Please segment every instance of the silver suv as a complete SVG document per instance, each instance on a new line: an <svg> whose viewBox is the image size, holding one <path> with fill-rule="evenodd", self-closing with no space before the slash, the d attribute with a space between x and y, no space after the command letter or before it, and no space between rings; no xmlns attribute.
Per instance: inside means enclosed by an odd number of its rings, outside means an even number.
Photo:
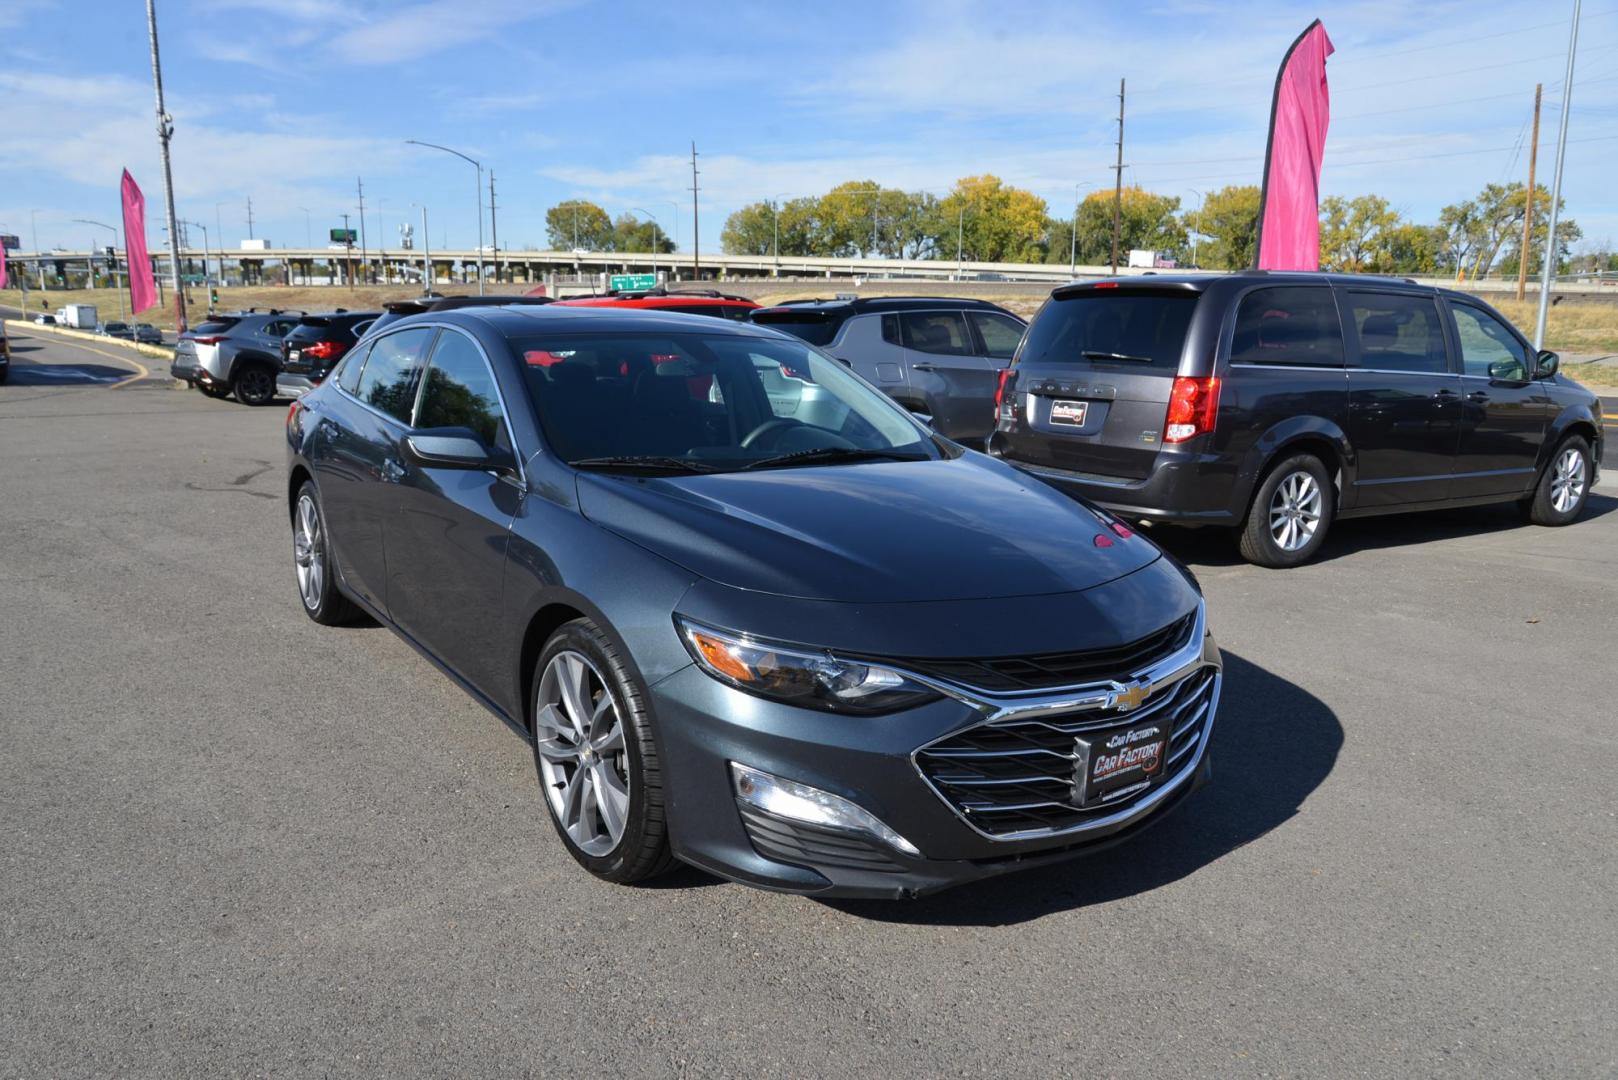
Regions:
<svg viewBox="0 0 1618 1080"><path fill-rule="evenodd" d="M276 380L280 365L281 339L297 325L304 313L275 310L260 312L250 309L244 312L208 316L205 321L179 337L170 374L211 396L224 397L234 393L238 400L247 405L267 405L276 397Z"/></svg>
<svg viewBox="0 0 1618 1080"><path fill-rule="evenodd" d="M981 446L994 427L994 397L1001 372L1007 368L1027 324L1009 311L985 301L956 298L900 297L862 299L845 295L834 300L799 300L753 311L751 321L790 333L825 350L951 439Z"/></svg>

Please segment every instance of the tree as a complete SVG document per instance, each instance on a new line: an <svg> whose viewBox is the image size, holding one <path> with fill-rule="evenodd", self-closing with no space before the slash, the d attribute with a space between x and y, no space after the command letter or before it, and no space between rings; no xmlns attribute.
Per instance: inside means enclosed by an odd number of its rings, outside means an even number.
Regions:
<svg viewBox="0 0 1618 1080"><path fill-rule="evenodd" d="M816 211L818 199L807 197L780 202L762 201L749 204L729 215L721 234L721 244L724 252L732 254L771 255L776 251L777 228L779 224L779 250L782 255L804 256L818 253L813 248L817 227Z"/></svg>
<svg viewBox="0 0 1618 1080"><path fill-rule="evenodd" d="M1418 224L1403 222L1383 233L1383 253L1387 264L1378 268L1392 273L1409 274L1433 274L1441 271L1445 239L1443 226Z"/></svg>
<svg viewBox="0 0 1618 1080"><path fill-rule="evenodd" d="M1180 205L1179 198L1150 193L1137 186L1123 188L1119 202L1119 260L1124 264L1130 249L1152 250L1178 258L1183 256L1188 244L1187 227L1176 215ZM1095 191L1086 196L1078 208L1076 258L1079 265L1109 265L1111 258L1115 192ZM1067 262L1074 255L1073 222L1051 221L1049 229L1049 247L1045 261L1053 263Z"/></svg>
<svg viewBox="0 0 1618 1080"><path fill-rule="evenodd" d="M1199 245L1198 259L1201 264L1213 269L1245 269L1254 265L1257 239L1260 190L1257 185L1231 185L1208 194L1200 210L1185 215L1185 224L1191 230L1207 240Z"/></svg>
<svg viewBox="0 0 1618 1080"><path fill-rule="evenodd" d="M605 210L592 202L581 200L567 200L547 210L545 217L548 240L552 250L570 250L603 251L612 249L614 238L613 223Z"/></svg>
<svg viewBox="0 0 1618 1080"><path fill-rule="evenodd" d="M875 245L880 224L882 191L876 181L854 180L837 185L819 199L816 209L816 227L813 245L816 254L835 257L869 256L875 254Z"/></svg>
<svg viewBox="0 0 1618 1080"><path fill-rule="evenodd" d="M1320 253L1322 268L1344 272L1364 272L1392 269L1387 249L1388 234L1399 224L1399 214L1390 207L1387 199L1374 195L1362 195L1349 200L1336 195L1326 198L1320 206Z"/></svg>
<svg viewBox="0 0 1618 1080"><path fill-rule="evenodd" d="M946 237L952 226L958 226L963 258L974 261L1009 262L1037 262L1043 260L1047 247L1047 207L1044 201L1028 191L1007 186L996 176L987 175L958 179L949 195L937 205L940 229ZM948 241L943 246L947 257Z"/></svg>
<svg viewBox="0 0 1618 1080"><path fill-rule="evenodd" d="M908 193L894 191L881 194L879 241L879 250L890 257L909 259L930 259L938 256L945 246L945 228L936 196L926 192Z"/></svg>
<svg viewBox="0 0 1618 1080"><path fill-rule="evenodd" d="M642 221L632 214L626 212L614 221L611 250L623 252L647 252L668 253L674 250L673 242L653 220Z"/></svg>

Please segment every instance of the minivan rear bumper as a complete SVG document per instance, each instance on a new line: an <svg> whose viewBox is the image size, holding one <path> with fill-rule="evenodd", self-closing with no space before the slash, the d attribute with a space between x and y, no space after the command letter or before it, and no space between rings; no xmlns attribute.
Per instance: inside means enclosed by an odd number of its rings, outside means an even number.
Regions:
<svg viewBox="0 0 1618 1080"><path fill-rule="evenodd" d="M1236 490L1235 469L1224 467L1211 455L1163 453L1158 458L1146 478L1136 479L1072 471L1005 458L1017 468L1041 479L1067 493L1087 499L1123 517L1176 523L1239 526L1245 513L1245 494Z"/></svg>

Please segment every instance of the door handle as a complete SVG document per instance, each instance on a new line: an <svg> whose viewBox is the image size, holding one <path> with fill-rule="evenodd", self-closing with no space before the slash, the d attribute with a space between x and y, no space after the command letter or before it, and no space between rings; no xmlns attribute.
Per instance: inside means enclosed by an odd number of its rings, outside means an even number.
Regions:
<svg viewBox="0 0 1618 1080"><path fill-rule="evenodd" d="M932 372L936 370L936 366L931 363L922 362L922 363L911 364L912 370L924 372Z"/></svg>
<svg viewBox="0 0 1618 1080"><path fill-rule="evenodd" d="M1467 398L1470 402L1477 403L1487 403L1490 399L1488 393L1481 391L1474 391L1467 394Z"/></svg>
<svg viewBox="0 0 1618 1080"><path fill-rule="evenodd" d="M1459 396L1455 390L1447 388L1443 388L1436 391L1431 395L1433 399L1441 402L1455 399Z"/></svg>

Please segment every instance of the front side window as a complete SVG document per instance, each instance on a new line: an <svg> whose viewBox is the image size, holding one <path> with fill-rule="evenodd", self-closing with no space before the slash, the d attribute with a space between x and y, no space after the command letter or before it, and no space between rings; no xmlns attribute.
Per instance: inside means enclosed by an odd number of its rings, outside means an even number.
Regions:
<svg viewBox="0 0 1618 1080"><path fill-rule="evenodd" d="M1465 304L1452 303L1450 308L1462 356L1464 374L1505 381L1527 381L1530 377L1526 351L1512 332L1491 314Z"/></svg>
<svg viewBox="0 0 1618 1080"><path fill-rule="evenodd" d="M1341 368L1344 364L1342 335L1338 311L1329 287L1280 287L1257 289L1245 295L1238 306L1230 358L1233 363L1327 367Z"/></svg>
<svg viewBox="0 0 1618 1080"><path fill-rule="evenodd" d="M427 368L415 425L419 428L457 427L471 429L488 447L506 443L500 398L492 373L477 346L463 334L446 330L440 335Z"/></svg>
<svg viewBox="0 0 1618 1080"><path fill-rule="evenodd" d="M982 339L985 349L985 355L997 359L1011 359L1023 334L1023 325L1010 317L994 312L969 312L968 316Z"/></svg>
<svg viewBox="0 0 1618 1080"><path fill-rule="evenodd" d="M900 315L900 323L905 347L920 352L945 355L971 355L974 351L963 316L956 312L907 312Z"/></svg>
<svg viewBox="0 0 1618 1080"><path fill-rule="evenodd" d="M1428 296L1348 291L1349 310L1359 338L1359 363L1362 368L1401 372L1440 374L1448 372L1448 359L1435 300Z"/></svg>
<svg viewBox="0 0 1618 1080"><path fill-rule="evenodd" d="M938 457L936 446L898 406L851 374L841 364L799 341L744 335L693 334L546 335L514 341L532 403L548 445L561 458L574 463L616 458L656 458L655 466L701 472L736 470L807 450L845 456Z"/></svg>
<svg viewBox="0 0 1618 1080"><path fill-rule="evenodd" d="M378 339L369 351L354 394L363 402L404 423L409 423L422 365L422 352L433 331L426 327L406 330Z"/></svg>

